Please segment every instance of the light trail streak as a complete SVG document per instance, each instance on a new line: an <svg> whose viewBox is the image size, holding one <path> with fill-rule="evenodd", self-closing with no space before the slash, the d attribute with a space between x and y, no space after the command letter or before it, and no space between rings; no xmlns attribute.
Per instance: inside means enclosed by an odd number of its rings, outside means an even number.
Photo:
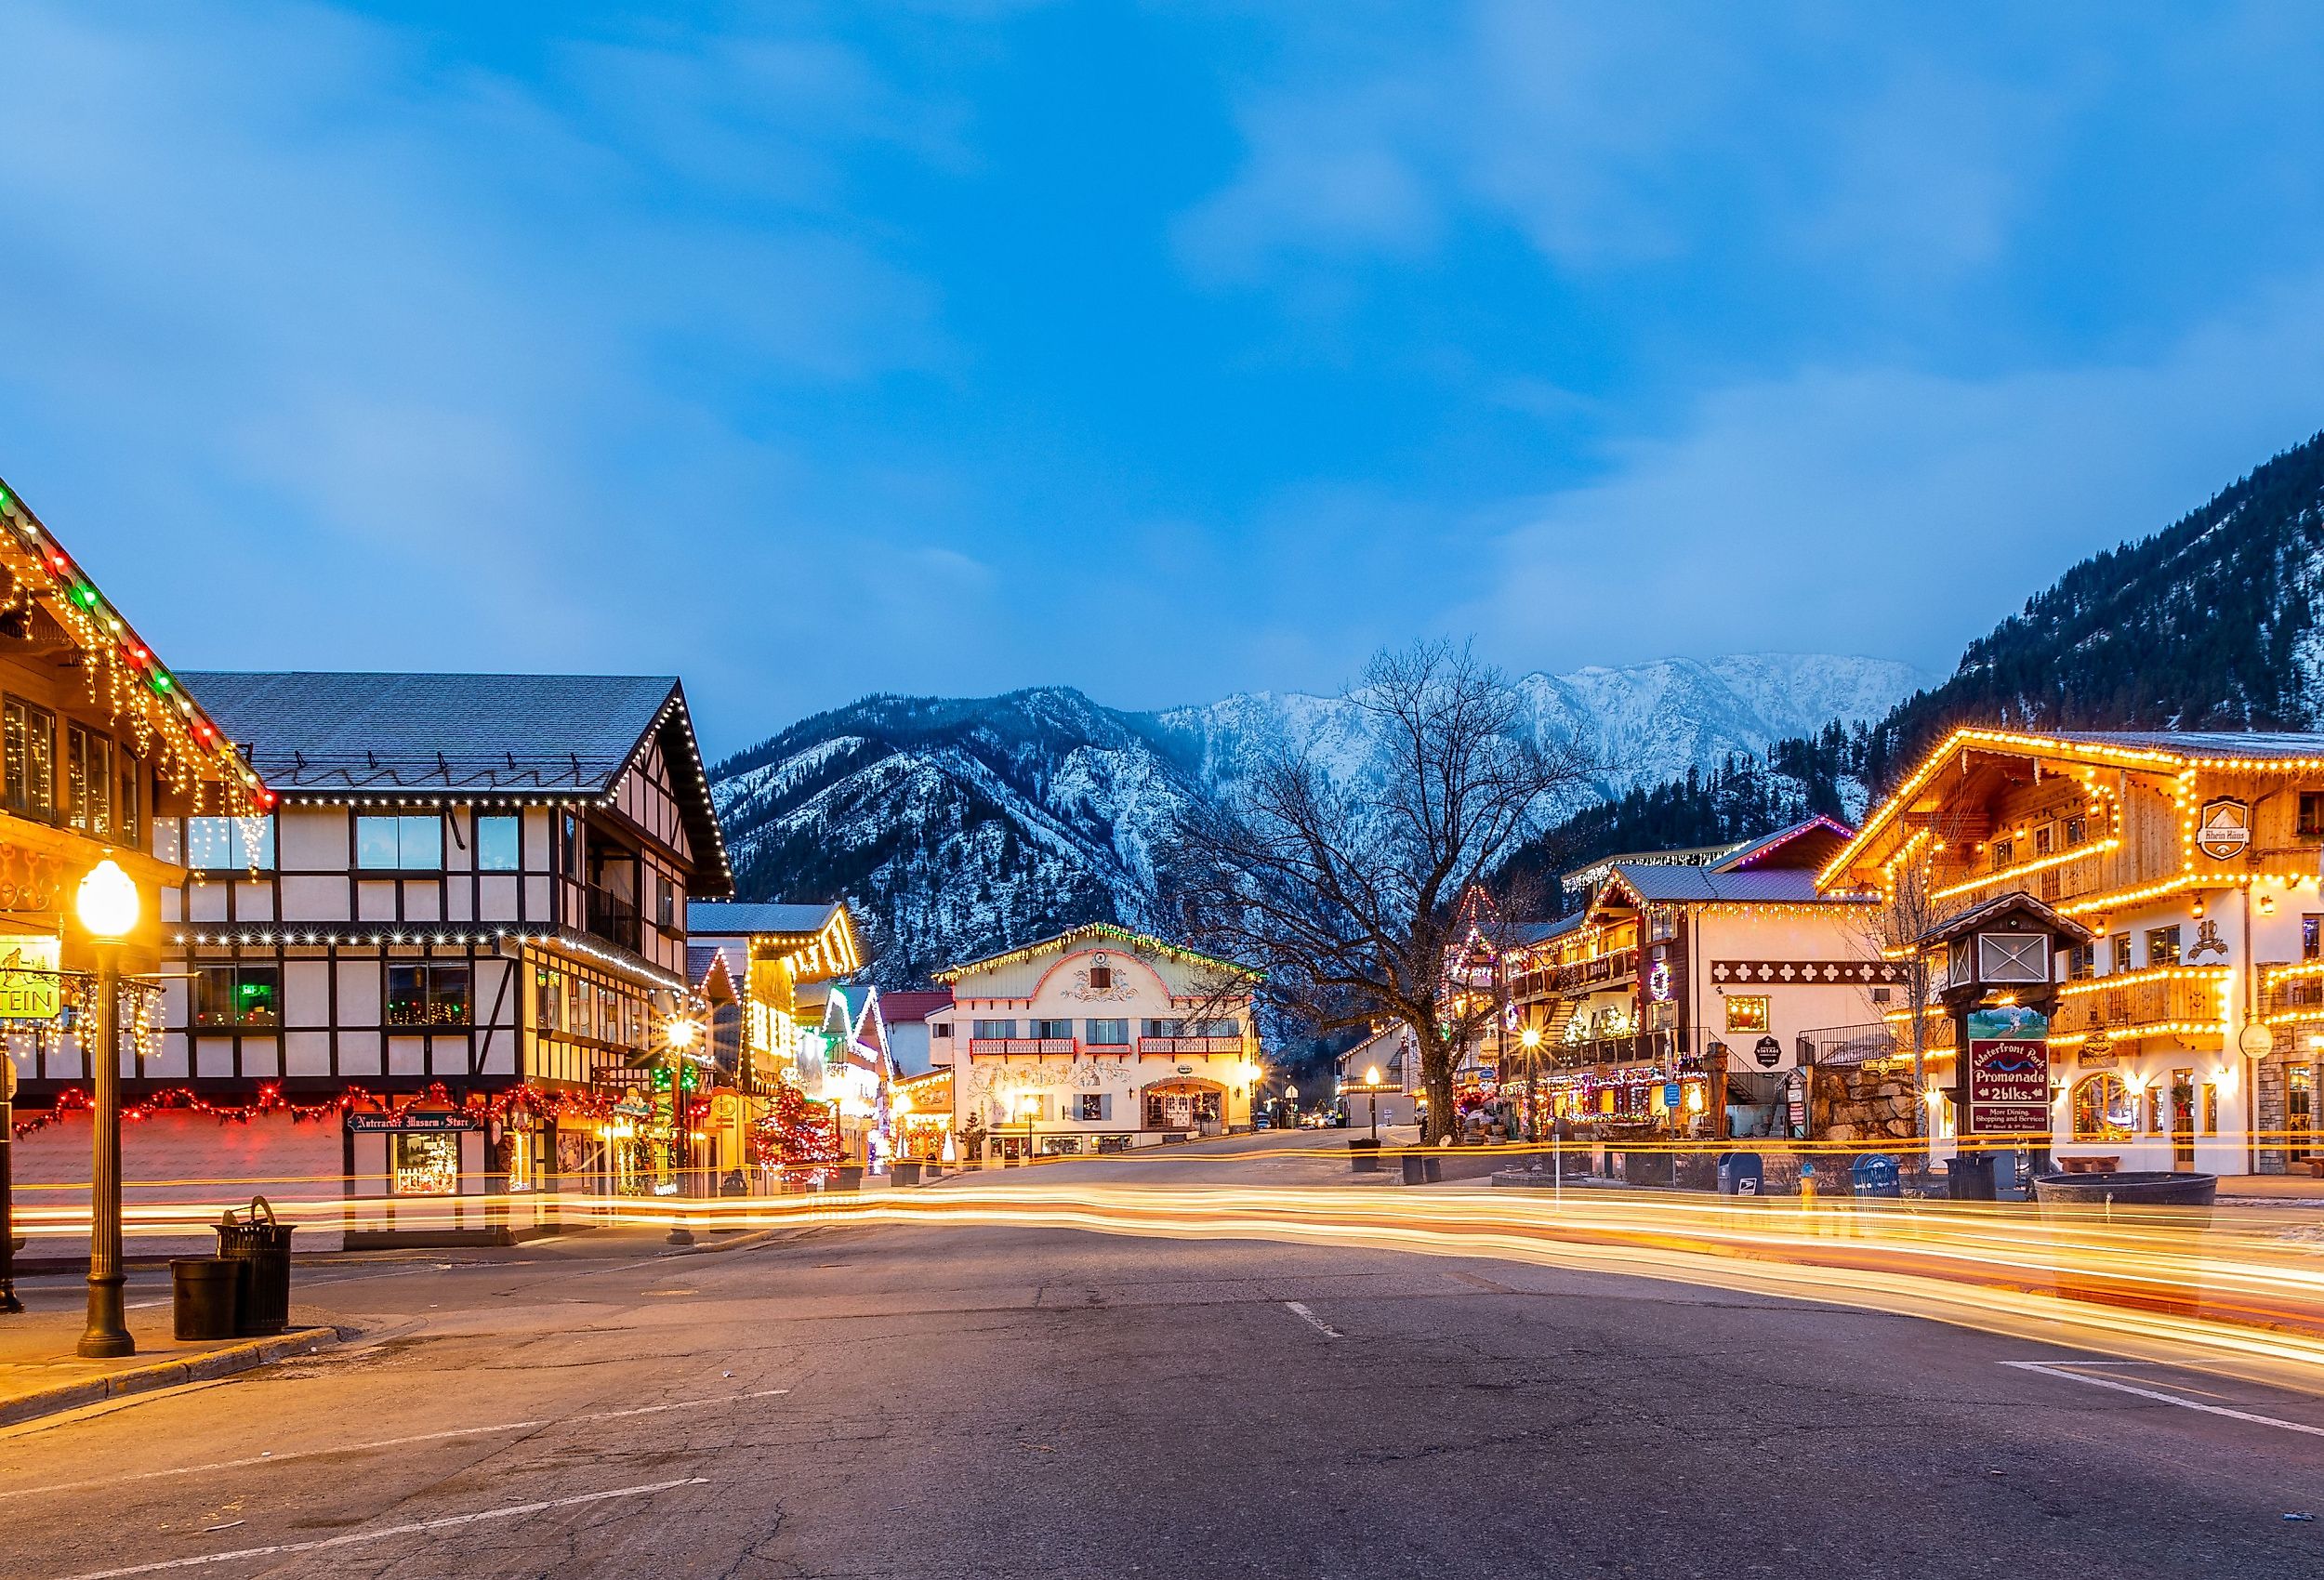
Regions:
<svg viewBox="0 0 2324 1580"><path fill-rule="evenodd" d="M1722 1198L1685 1194L1574 1192L1560 1200L1486 1189L1415 1192L1340 1186L1117 1185L1061 1175L1019 1173L1007 1184L951 1182L942 1189L693 1200L540 1193L393 1200L398 1228L508 1219L737 1231L853 1224L1077 1229L1104 1233L1187 1238L1241 1238L1485 1258L1652 1279L1881 1310L2324 1393L2324 1246L2286 1238L2279 1209L2066 1213L2012 1205ZM221 1203L135 1203L125 1210L132 1234L187 1233L207 1227ZM328 1231L379 1212L377 1199L284 1201L284 1220ZM86 1212L44 1208L37 1233L86 1233Z"/></svg>

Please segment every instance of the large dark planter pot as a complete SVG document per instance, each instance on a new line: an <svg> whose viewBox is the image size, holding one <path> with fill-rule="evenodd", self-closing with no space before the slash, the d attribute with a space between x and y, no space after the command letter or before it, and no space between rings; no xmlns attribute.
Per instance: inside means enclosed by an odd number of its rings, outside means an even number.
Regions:
<svg viewBox="0 0 2324 1580"><path fill-rule="evenodd" d="M2044 1206L2210 1208L2215 1202L2218 1180L2216 1175L2154 1171L2051 1173L2036 1177L2032 1185L2037 1201Z"/></svg>
<svg viewBox="0 0 2324 1580"><path fill-rule="evenodd" d="M1380 1168L1379 1149L1380 1144L1376 1139L1367 1138L1351 1139L1347 1143L1353 1172L1378 1172Z"/></svg>

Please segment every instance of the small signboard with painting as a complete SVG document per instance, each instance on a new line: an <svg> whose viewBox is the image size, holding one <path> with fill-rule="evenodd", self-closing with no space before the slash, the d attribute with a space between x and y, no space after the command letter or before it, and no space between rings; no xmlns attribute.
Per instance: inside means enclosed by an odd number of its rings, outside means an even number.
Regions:
<svg viewBox="0 0 2324 1580"><path fill-rule="evenodd" d="M1960 1133L1964 1137L2048 1135L2051 1126L2048 1018L2029 1006L1981 1006L1967 1014L1967 1100L1961 1113Z"/></svg>

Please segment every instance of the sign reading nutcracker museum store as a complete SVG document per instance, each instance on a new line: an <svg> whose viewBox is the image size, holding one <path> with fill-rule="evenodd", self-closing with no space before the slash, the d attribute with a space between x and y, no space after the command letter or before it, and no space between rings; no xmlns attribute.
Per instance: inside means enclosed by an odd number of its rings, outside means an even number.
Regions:
<svg viewBox="0 0 2324 1580"><path fill-rule="evenodd" d="M2050 1074L2046 1016L2020 1005L1974 1008L1967 1015L1967 1099L1959 1131L1963 1138L2047 1133L2051 1127Z"/></svg>

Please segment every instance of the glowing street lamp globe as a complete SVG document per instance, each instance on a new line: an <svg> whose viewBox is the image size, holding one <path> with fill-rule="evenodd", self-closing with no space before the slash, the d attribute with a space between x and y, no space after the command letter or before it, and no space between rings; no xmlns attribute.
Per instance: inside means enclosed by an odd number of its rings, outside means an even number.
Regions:
<svg viewBox="0 0 2324 1580"><path fill-rule="evenodd" d="M108 856L84 877L77 891L76 911L80 921L92 935L101 940L117 941L132 931L139 919L140 902L136 884L117 862Z"/></svg>

